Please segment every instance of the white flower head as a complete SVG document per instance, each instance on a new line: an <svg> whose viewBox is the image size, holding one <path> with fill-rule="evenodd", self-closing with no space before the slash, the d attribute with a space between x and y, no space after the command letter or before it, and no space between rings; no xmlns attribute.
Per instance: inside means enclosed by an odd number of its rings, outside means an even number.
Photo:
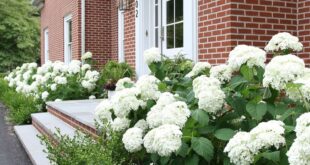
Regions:
<svg viewBox="0 0 310 165"><path fill-rule="evenodd" d="M175 125L172 125L166 124L151 130L145 136L143 140L144 142L144 148L145 146L147 152L150 153L156 153L161 156L169 156L180 148L182 144L182 132L181 132L179 127Z"/></svg>
<svg viewBox="0 0 310 165"><path fill-rule="evenodd" d="M134 127L129 129L123 134L123 136L122 141L126 150L131 153L139 151L142 149L143 139L143 130L139 128Z"/></svg>
<svg viewBox="0 0 310 165"><path fill-rule="evenodd" d="M112 120L112 111L111 113L112 107L111 102L108 100L106 99L104 100L97 106L95 110L95 114L96 118L101 119L109 121L108 122Z"/></svg>
<svg viewBox="0 0 310 165"><path fill-rule="evenodd" d="M146 63L146 64L150 65L152 63L160 62L161 60L161 56L160 52L158 48L151 48L144 51L144 60Z"/></svg>
<svg viewBox="0 0 310 165"><path fill-rule="evenodd" d="M96 96L92 95L90 97L89 95L89 100L93 100L96 99Z"/></svg>
<svg viewBox="0 0 310 165"><path fill-rule="evenodd" d="M81 58L82 62L83 61L87 59L91 59L92 57L92 53L91 52L87 52L83 54Z"/></svg>
<svg viewBox="0 0 310 165"><path fill-rule="evenodd" d="M136 84L136 87L140 89L142 91L141 94L141 98L144 100L157 100L159 98L160 94L160 92L158 88L158 84L160 83L160 79L159 81L155 76L149 75L145 75L140 77Z"/></svg>
<svg viewBox="0 0 310 165"><path fill-rule="evenodd" d="M187 74L186 77L192 77L196 76L200 73L206 70L211 68L211 67L210 63L206 62L197 62L193 68L192 71Z"/></svg>
<svg viewBox="0 0 310 165"><path fill-rule="evenodd" d="M233 49L229 54L228 64L231 68L234 71L238 71L243 64L245 64L249 67L251 68L254 66L258 66L263 67L265 66L266 56L266 52L263 50L257 47L244 45L239 45Z"/></svg>
<svg viewBox="0 0 310 165"><path fill-rule="evenodd" d="M118 132L126 130L128 127L129 129L130 121L130 120L126 118L116 118L112 121L111 126L113 130L113 131L117 131Z"/></svg>
<svg viewBox="0 0 310 165"><path fill-rule="evenodd" d="M266 51L269 52L276 52L285 50L289 49L297 52L301 51L303 47L302 43L300 42L299 41L298 37L296 37L292 35L291 34L286 32L281 32L283 33L279 33L273 36L271 40L270 40L265 48Z"/></svg>
<svg viewBox="0 0 310 165"><path fill-rule="evenodd" d="M231 79L232 75L232 70L229 65L224 64L220 64L222 65L214 66L212 67L210 71L210 77L212 77L218 79L222 84L229 81Z"/></svg>
<svg viewBox="0 0 310 165"><path fill-rule="evenodd" d="M46 91L44 91L41 96L42 100L46 101L47 97L48 99L49 93Z"/></svg>
<svg viewBox="0 0 310 165"><path fill-rule="evenodd" d="M118 91L122 90L126 88L126 85L130 85L133 86L134 84L134 83L130 78L126 77L124 78L123 78L119 80L118 81L116 84L116 89L114 90Z"/></svg>
<svg viewBox="0 0 310 165"><path fill-rule="evenodd" d="M264 75L263 83L264 87L266 87L270 86L275 89L280 90L284 89L286 87L286 83L295 81L297 79L301 77L304 73L305 68L305 64L303 60L298 57L294 55L290 55L278 56L274 57L269 63L266 67Z"/></svg>

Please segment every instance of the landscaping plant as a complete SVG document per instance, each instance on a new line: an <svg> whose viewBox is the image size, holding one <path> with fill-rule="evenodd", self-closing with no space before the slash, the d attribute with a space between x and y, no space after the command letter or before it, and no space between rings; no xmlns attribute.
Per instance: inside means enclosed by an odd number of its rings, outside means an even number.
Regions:
<svg viewBox="0 0 310 165"><path fill-rule="evenodd" d="M193 68L188 60L181 60L184 64L183 73L179 69L171 69L171 61L175 59L170 59L160 54L157 48L153 48L144 52L145 60L151 71L151 75L142 76L135 82L127 78L119 80L116 85L116 94L109 100L102 101L96 109L97 120L106 131L108 137L113 132L122 133L122 142L126 150L131 154L130 158L138 164L192 164L234 164L238 165L259 164L310 164L310 153L308 149L310 145L309 109L310 93L310 71L305 66L304 61L297 56L288 53L302 51L302 45L297 38L287 33L279 33L273 37L264 50L275 55L267 65L266 63L266 52L258 47L243 45L236 46L230 53L227 64L212 66L206 62L199 62Z"/></svg>

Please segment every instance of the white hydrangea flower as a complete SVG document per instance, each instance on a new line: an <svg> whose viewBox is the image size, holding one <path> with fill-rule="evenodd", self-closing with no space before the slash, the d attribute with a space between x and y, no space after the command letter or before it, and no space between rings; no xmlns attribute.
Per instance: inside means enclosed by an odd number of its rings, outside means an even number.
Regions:
<svg viewBox="0 0 310 165"><path fill-rule="evenodd" d="M222 84L229 81L231 79L232 75L232 70L229 65L224 64L220 64L222 65L214 66L212 67L210 71L210 77L218 79Z"/></svg>
<svg viewBox="0 0 310 165"><path fill-rule="evenodd" d="M91 69L91 65L87 64L83 64L81 68L83 71L86 71Z"/></svg>
<svg viewBox="0 0 310 165"><path fill-rule="evenodd" d="M129 129L123 134L123 136L122 141L126 150L131 153L139 151L142 149L143 139L143 130L139 128L134 127Z"/></svg>
<svg viewBox="0 0 310 165"><path fill-rule="evenodd" d="M192 77L196 76L203 71L211 68L211 67L210 63L206 62L197 62L194 66L192 70L193 71L191 71L184 77Z"/></svg>
<svg viewBox="0 0 310 165"><path fill-rule="evenodd" d="M144 142L144 148L145 146L147 152L150 153L156 153L161 156L169 156L180 148L182 144L182 132L181 132L179 127L175 125L172 125L166 124L151 130L145 136L143 140Z"/></svg>
<svg viewBox="0 0 310 165"><path fill-rule="evenodd" d="M81 69L80 64L81 66L81 62L77 60L72 60L69 65L68 68L68 73L71 74L75 74L79 73Z"/></svg>
<svg viewBox="0 0 310 165"><path fill-rule="evenodd" d="M55 102L61 102L63 100L61 99L56 99Z"/></svg>
<svg viewBox="0 0 310 165"><path fill-rule="evenodd" d="M282 56L278 56L274 57L266 67L264 75L263 84L264 88L270 86L275 89L280 90L284 89L286 87L286 83L295 81L297 79L301 77L304 73L305 68L305 64L303 60L298 57L294 55L286 55Z"/></svg>
<svg viewBox="0 0 310 165"><path fill-rule="evenodd" d="M87 52L83 54L81 58L82 62L83 61L87 59L91 59L92 57L92 53L91 52Z"/></svg>
<svg viewBox="0 0 310 165"><path fill-rule="evenodd" d="M286 154L288 156L288 160L291 165L309 165L310 163L310 127L307 127L301 134L297 135L297 137L294 141L292 145Z"/></svg>
<svg viewBox="0 0 310 165"><path fill-rule="evenodd" d="M195 96L198 100L198 103L199 109L205 110L206 112L216 114L222 107L224 103L225 99L225 94L221 89L221 84L219 80L215 78L209 78L204 75L198 77L193 80L193 90L195 94Z"/></svg>
<svg viewBox="0 0 310 165"><path fill-rule="evenodd" d="M131 111L135 111L138 110L139 107L145 107L146 105L146 103L142 100L138 99L137 96L141 94L141 91L137 88L127 88L117 92L112 98L111 100L113 107L114 112L117 117L127 117L127 116Z"/></svg>
<svg viewBox="0 0 310 165"><path fill-rule="evenodd" d="M188 108L186 103L181 101L177 101L177 102L172 103L164 107L162 111L162 121L161 123L162 125L167 124L173 124L179 126L181 129L184 126L187 120L191 113L191 112Z"/></svg>
<svg viewBox="0 0 310 165"><path fill-rule="evenodd" d="M301 136L299 135L303 134L304 130L310 126L310 112L306 113L305 113L300 116L296 119L296 126L295 128L296 136Z"/></svg>
<svg viewBox="0 0 310 165"><path fill-rule="evenodd" d="M112 114L111 109L112 111L112 105L110 101L106 99L101 102L100 103L95 109L95 114L96 118L101 119L107 120L108 121L112 121Z"/></svg>
<svg viewBox="0 0 310 165"><path fill-rule="evenodd" d="M158 48L151 48L144 51L144 60L148 66L149 65L152 63L160 62L161 60L161 56L160 52Z"/></svg>
<svg viewBox="0 0 310 165"><path fill-rule="evenodd" d="M41 96L42 100L46 100L48 98L49 94L47 91L44 91Z"/></svg>
<svg viewBox="0 0 310 165"><path fill-rule="evenodd" d="M258 66L263 67L265 66L266 56L266 52L257 47L244 45L239 45L233 49L229 54L228 64L231 68L234 71L238 71L243 64L245 64L249 67L251 68L254 66Z"/></svg>
<svg viewBox="0 0 310 165"><path fill-rule="evenodd" d="M115 91L119 91L125 89L125 87L126 89L125 84L132 84L133 86L134 83L130 78L126 77L124 78L123 78L117 81L119 82L116 83L116 87Z"/></svg>
<svg viewBox="0 0 310 165"><path fill-rule="evenodd" d="M266 51L269 52L276 52L285 50L290 49L298 52L302 50L303 46L301 42L300 43L298 37L296 37L292 35L291 34L286 32L281 32L283 33L279 33L273 36L271 40L270 40L265 48Z"/></svg>
<svg viewBox="0 0 310 165"><path fill-rule="evenodd" d="M148 125L146 121L143 119L139 120L134 126L134 127L142 129L144 131L146 131L148 129Z"/></svg>
<svg viewBox="0 0 310 165"><path fill-rule="evenodd" d="M145 75L140 77L136 84L136 87L140 89L142 91L141 94L141 98L144 100L157 100L159 98L160 94L160 92L158 88L158 84L160 83L160 79L159 81L155 76L149 75Z"/></svg>
<svg viewBox="0 0 310 165"><path fill-rule="evenodd" d="M52 84L50 88L51 88L51 91L56 91L57 89L57 84Z"/></svg>
<svg viewBox="0 0 310 165"><path fill-rule="evenodd" d="M232 137L224 148L224 152L228 153L228 157L229 157L231 162L235 164L246 165L251 165L254 161L254 157L263 149L269 149L270 147L274 147L277 149L285 145L285 138L283 137L285 129L283 128L284 124L282 121L271 120L267 122L263 122L259 124L248 133L246 132L239 132Z"/></svg>
<svg viewBox="0 0 310 165"><path fill-rule="evenodd" d="M96 99L96 96L92 95L90 97L89 95L89 100L93 100Z"/></svg>
<svg viewBox="0 0 310 165"><path fill-rule="evenodd" d="M286 93L289 98L295 101L303 101L303 97L308 101L310 101L310 75L305 71L304 75L300 78L294 81L294 84L298 84L302 86L295 88L290 88L286 89ZM308 69L307 67L306 70Z"/></svg>
<svg viewBox="0 0 310 165"><path fill-rule="evenodd" d="M113 131L117 131L118 132L126 130L128 127L129 129L130 121L130 120L126 118L117 118L119 117L116 118L112 121L111 126Z"/></svg>
<svg viewBox="0 0 310 165"><path fill-rule="evenodd" d="M67 78L62 76L57 76L54 78L54 82L57 84L61 84L63 85L67 84Z"/></svg>

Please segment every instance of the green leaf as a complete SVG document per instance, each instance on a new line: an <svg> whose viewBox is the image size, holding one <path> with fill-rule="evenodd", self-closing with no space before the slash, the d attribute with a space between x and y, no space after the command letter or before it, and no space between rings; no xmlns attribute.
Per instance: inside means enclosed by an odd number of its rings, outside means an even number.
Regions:
<svg viewBox="0 0 310 165"><path fill-rule="evenodd" d="M193 119L197 121L200 125L205 126L207 125L209 121L209 117L207 113L207 112L204 111L200 109L196 109L198 110L193 111L191 115L192 115Z"/></svg>
<svg viewBox="0 0 310 165"><path fill-rule="evenodd" d="M165 165L168 164L168 163L170 159L170 157L160 157L160 163L161 165Z"/></svg>
<svg viewBox="0 0 310 165"><path fill-rule="evenodd" d="M238 87L239 87L248 82L244 77L237 75L239 76L234 76L231 80L230 84L229 85L230 88L235 89Z"/></svg>
<svg viewBox="0 0 310 165"><path fill-rule="evenodd" d="M199 156L198 156L195 154L194 154L188 158L185 159L184 165L198 165L199 163Z"/></svg>
<svg viewBox="0 0 310 165"><path fill-rule="evenodd" d="M258 121L261 121L264 115L266 114L267 110L267 106L265 102L261 102L257 104L250 102L246 105L246 109L247 111L251 116L251 117Z"/></svg>
<svg viewBox="0 0 310 165"><path fill-rule="evenodd" d="M177 152L176 154L181 156L184 157L188 154L189 147L188 144L187 144L183 142L181 147L180 148Z"/></svg>
<svg viewBox="0 0 310 165"><path fill-rule="evenodd" d="M280 151L277 151L273 152L265 152L260 155L268 160L270 160L276 163L280 161Z"/></svg>
<svg viewBox="0 0 310 165"><path fill-rule="evenodd" d="M252 80L254 76L253 69L248 67L247 65L242 65L240 69L240 71L243 76L246 80L251 81Z"/></svg>
<svg viewBox="0 0 310 165"><path fill-rule="evenodd" d="M160 92L165 92L167 89L167 85L165 83L161 82L158 84L158 88Z"/></svg>
<svg viewBox="0 0 310 165"><path fill-rule="evenodd" d="M222 128L224 129L219 129L215 131L214 136L219 139L222 140L227 141L233 137L235 133L235 131L231 129L227 128Z"/></svg>
<svg viewBox="0 0 310 165"><path fill-rule="evenodd" d="M191 141L192 145L191 146L196 153L201 156L207 161L210 161L213 157L214 152L214 148L210 140L207 139L203 137L193 137Z"/></svg>

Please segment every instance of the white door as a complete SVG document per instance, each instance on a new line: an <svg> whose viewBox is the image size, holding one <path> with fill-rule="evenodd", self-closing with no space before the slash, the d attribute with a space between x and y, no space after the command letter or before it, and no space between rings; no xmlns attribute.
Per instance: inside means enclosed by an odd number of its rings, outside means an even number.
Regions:
<svg viewBox="0 0 310 165"><path fill-rule="evenodd" d="M125 61L124 48L124 11L118 11L118 60L119 62L123 62Z"/></svg>
<svg viewBox="0 0 310 165"><path fill-rule="evenodd" d="M46 62L49 61L49 36L48 29L45 29L44 32L44 63L48 63Z"/></svg>
<svg viewBox="0 0 310 165"><path fill-rule="evenodd" d="M140 0L135 3L138 3L136 10L136 14L138 14L136 20L136 58L136 64L138 76L142 74L148 73L147 67L145 68L146 64L144 64L143 57L141 61L141 54L143 54L143 51L151 47L157 47L160 49L161 53L169 57L172 57L179 53L185 54L186 58L196 60L197 56L197 31L198 27L197 20L197 0L150 0L146 1Z"/></svg>

